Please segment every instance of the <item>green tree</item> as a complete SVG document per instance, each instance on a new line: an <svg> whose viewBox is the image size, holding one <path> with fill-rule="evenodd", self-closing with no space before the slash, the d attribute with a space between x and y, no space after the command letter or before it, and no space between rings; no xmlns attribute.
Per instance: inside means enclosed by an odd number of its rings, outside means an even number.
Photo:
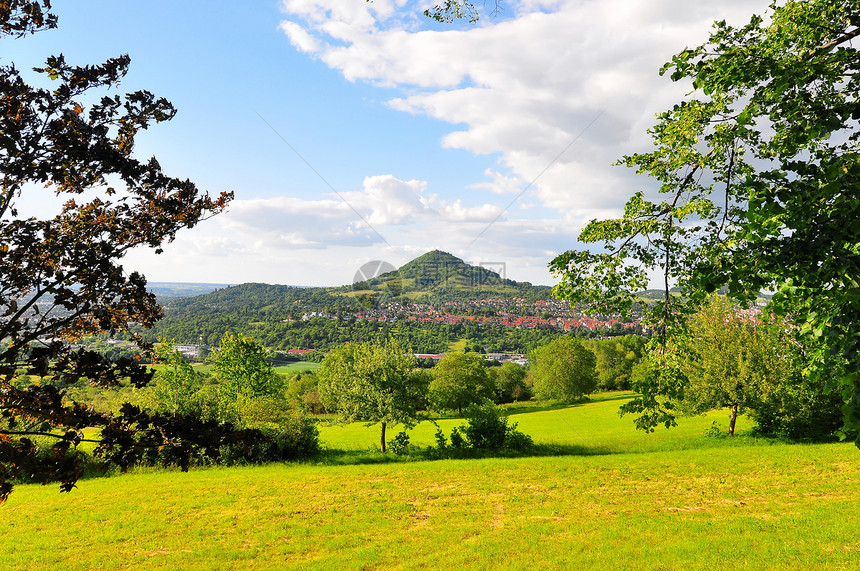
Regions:
<svg viewBox="0 0 860 571"><path fill-rule="evenodd" d="M429 386L429 399L432 406L438 410L456 410L461 413L462 409L472 404L480 403L483 398L494 398L494 385L487 368L485 359L477 353L453 353L446 356L437 363L433 370L433 378Z"/></svg>
<svg viewBox="0 0 860 571"><path fill-rule="evenodd" d="M235 335L228 332L222 337L218 350L211 353L207 360L211 367L211 372L218 382L219 419L227 421L242 423L243 409L248 408L259 409L259 403L253 404L263 398L276 401L282 400L280 393L283 388L283 382L281 376L274 372L265 348L254 340L241 334ZM274 401L267 404L274 406Z"/></svg>
<svg viewBox="0 0 860 571"><path fill-rule="evenodd" d="M532 352L529 375L537 398L544 400L557 400L571 402L593 392L597 386L596 358L594 354L584 346L580 340L565 336L537 348Z"/></svg>
<svg viewBox="0 0 860 571"><path fill-rule="evenodd" d="M191 181L166 176L155 158L142 161L133 156L136 135L152 124L172 119L176 109L167 101L143 90L121 96L113 92L129 68L130 57L120 56L92 66L72 66L62 55L48 57L45 66L36 70L53 82L51 89L28 86L12 62L0 67L0 337L5 343L0 362L0 502L10 494L13 481L25 477L38 482L60 482L62 491L71 490L81 471L81 456L75 451L86 427L99 428L95 453L107 463L126 468L139 460L147 450L160 449L162 461L188 467L191 457L201 451L214 455L229 432L226 428L174 416L151 414L129 404L119 414L98 413L65 397L67 387L84 380L101 389L115 388L126 381L139 388L149 382L153 375L135 359L121 358L114 361L90 351L73 350L65 342L104 332L112 335L125 332L144 350L150 349L135 332L138 326L151 327L163 314L140 273L125 271L119 261L133 247L150 247L157 252L179 232L223 210L232 196L226 193L215 199L199 192ZM48 0L14 0L0 3L0 36L4 42L34 32L45 33L57 25ZM62 199L54 214L47 207L42 217L19 217L18 198L40 186ZM17 389L12 382L22 370L46 382ZM98 98L99 89L110 92ZM42 447L47 439L56 443Z"/></svg>
<svg viewBox="0 0 860 571"><path fill-rule="evenodd" d="M157 409L173 413L187 414L197 412L195 405L195 397L202 386L202 375L194 370L179 351L175 350L175 340L162 340L155 349L155 363L162 365L155 374L155 381L152 389Z"/></svg>
<svg viewBox="0 0 860 571"><path fill-rule="evenodd" d="M589 340L583 344L596 355L596 366L598 373L598 387L603 390L628 390L630 386L630 377L633 368L641 359L644 351L645 341L642 337L631 335L599 340Z"/></svg>
<svg viewBox="0 0 860 571"><path fill-rule="evenodd" d="M725 297L713 293L698 312L689 319L688 333L683 339L683 345L678 348L683 358L681 368L688 380L679 407L682 411L696 414L726 407L730 409L729 435L733 435L738 414L748 409L757 409L770 393L778 389L797 370L794 356L797 352L790 341L784 337L785 329L777 324L759 323L740 314Z"/></svg>
<svg viewBox="0 0 860 571"><path fill-rule="evenodd" d="M661 115L651 133L656 149L624 157L620 162L656 180L662 196L654 199L639 191L626 204L622 218L592 222L579 234L582 242L604 247L563 253L550 266L561 279L555 293L571 300L595 303L593 310L628 312L637 299L634 293L647 286L649 271L662 274L665 297L646 311L663 353L686 316L695 312L707 293L725 287L729 295L743 304L753 301L761 290L775 291L770 310L793 321L806 352L807 368L821 387L834 371L842 387L846 427L855 433L860 424L860 285L856 268L860 267L860 226L857 215L860 210L860 139L858 90L860 53L850 42L860 35L860 6L856 0L790 0L781 5L774 2L765 17L755 16L740 28L718 21L707 43L680 52L660 70L693 89L688 97ZM662 396L683 390L683 377L649 375L653 383L640 385L641 396L624 408L643 415L643 426L674 422ZM670 285L678 287L683 295L669 296Z"/></svg>
<svg viewBox="0 0 860 571"><path fill-rule="evenodd" d="M413 427L420 419L419 412L424 404L427 390L427 378L417 367L415 360L399 343L390 338L383 342L369 343L352 343L330 350L317 371L318 387L321 399L327 409L336 412L340 423L364 421L369 425L381 423L380 445L382 452L386 451L385 431L388 425L401 424L408 428Z"/></svg>
<svg viewBox="0 0 860 571"><path fill-rule="evenodd" d="M526 374L525 368L515 363L510 362L506 362L489 370L491 378L495 386L496 400L497 404L528 400L531 396L531 392L528 386L525 382Z"/></svg>

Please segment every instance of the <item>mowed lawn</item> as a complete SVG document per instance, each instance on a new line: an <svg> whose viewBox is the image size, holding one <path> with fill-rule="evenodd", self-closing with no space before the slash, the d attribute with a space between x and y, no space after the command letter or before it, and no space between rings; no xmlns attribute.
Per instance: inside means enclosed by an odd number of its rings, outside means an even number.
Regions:
<svg viewBox="0 0 860 571"><path fill-rule="evenodd" d="M321 433L327 447L360 452L353 457L368 464L336 465L293 464L260 467L196 469L187 474L156 470L82 481L72 494L59 494L55 486L18 486L0 512L0 569L182 568L193 569L860 569L860 516L856 507L860 490L860 452L850 444L786 445L743 436L732 439L704 435L714 421L726 424L725 413L682 420L680 427L648 434L635 431L629 418L618 418L619 395L579 406L512 415L511 419L539 443L557 445L556 456L384 463L381 455L365 452L378 441L378 427L325 427ZM413 431L412 441L429 445L436 428L429 424ZM446 432L460 420L439 421Z"/></svg>

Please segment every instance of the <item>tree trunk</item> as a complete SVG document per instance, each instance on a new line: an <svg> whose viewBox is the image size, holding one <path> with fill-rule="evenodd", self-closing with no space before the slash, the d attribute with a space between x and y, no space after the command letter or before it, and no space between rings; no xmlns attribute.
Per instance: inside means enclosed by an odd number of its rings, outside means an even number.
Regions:
<svg viewBox="0 0 860 571"><path fill-rule="evenodd" d="M734 435L735 428L738 412L739 406L737 402L732 405L732 412L728 432L730 436Z"/></svg>
<svg viewBox="0 0 860 571"><path fill-rule="evenodd" d="M382 453L386 453L386 444L385 437L386 427L386 423L382 421L381 426L381 449Z"/></svg>

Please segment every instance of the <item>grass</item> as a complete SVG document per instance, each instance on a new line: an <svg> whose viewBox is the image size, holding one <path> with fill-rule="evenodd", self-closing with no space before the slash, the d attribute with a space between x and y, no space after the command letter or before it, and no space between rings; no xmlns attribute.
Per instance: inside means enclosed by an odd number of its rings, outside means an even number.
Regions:
<svg viewBox="0 0 860 571"><path fill-rule="evenodd" d="M450 343L449 344L449 348L448 353L464 353L467 343L467 339L462 338L458 340Z"/></svg>
<svg viewBox="0 0 860 571"><path fill-rule="evenodd" d="M320 367L320 363L305 361L300 361L274 367L274 371L278 373L293 373L307 371L314 371Z"/></svg>
<svg viewBox="0 0 860 571"><path fill-rule="evenodd" d="M378 426L322 427L322 441L329 449L359 455L375 462L346 465L285 464L260 467L196 469L189 473L146 469L126 476L84 480L71 494L59 494L55 486L18 486L0 511L0 569L182 568L195 569L651 569L860 569L860 517L856 509L856 491L860 485L860 458L854 446L843 444L791 445L743 436L733 438L705 436L714 422L727 425L726 412L682 420L679 427L648 434L633 431L629 418L618 419L616 410L625 395L615 394L572 407L512 407L512 419L541 446L580 449L582 454L424 462L398 462L371 450L378 437ZM412 441L429 444L436 427L424 422L411 432ZM438 420L446 430L461 420Z"/></svg>

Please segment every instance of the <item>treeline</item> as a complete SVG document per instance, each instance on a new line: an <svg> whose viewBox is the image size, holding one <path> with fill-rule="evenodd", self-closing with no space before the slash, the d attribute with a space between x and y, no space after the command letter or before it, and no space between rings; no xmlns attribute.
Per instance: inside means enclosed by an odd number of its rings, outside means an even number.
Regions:
<svg viewBox="0 0 860 571"><path fill-rule="evenodd" d="M348 342L371 342L379 338L393 335L414 352L425 353L447 353L451 344L465 339L468 348L480 352L499 352L526 353L537 347L566 334L563 330L552 328L519 329L495 324L480 325L472 323L449 324L411 321L403 319L391 323L371 320L358 320L350 316L341 318L312 317L306 320L280 321L260 320L260 316L242 312L230 313L213 309L212 313L191 313L181 316L173 315L160 321L153 329L143 333L151 342L161 338L171 338L180 343L200 343L214 345L226 331L241 333L257 340L271 350L312 349L325 351ZM579 329L572 333L582 338L596 338L623 335L632 331L616 324L613 328Z"/></svg>

